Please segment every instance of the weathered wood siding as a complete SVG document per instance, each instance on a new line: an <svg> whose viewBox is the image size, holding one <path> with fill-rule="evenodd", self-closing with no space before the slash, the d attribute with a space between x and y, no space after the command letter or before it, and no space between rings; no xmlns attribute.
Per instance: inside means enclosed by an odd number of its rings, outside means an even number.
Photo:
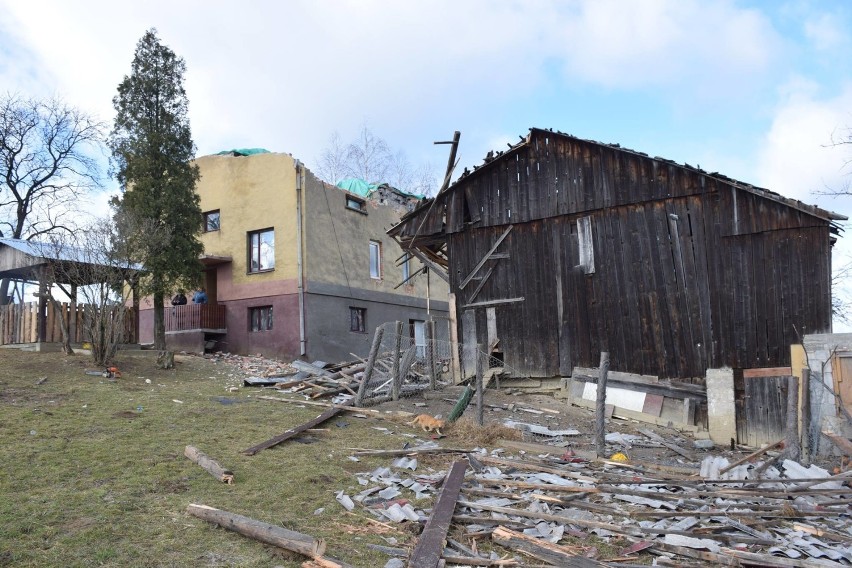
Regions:
<svg viewBox="0 0 852 568"><path fill-rule="evenodd" d="M609 350L613 369L672 377L702 377L706 368L726 366L741 368L789 365L789 344L796 342L799 334L824 332L830 328L830 238L828 221L672 163L576 139L538 134L526 145L461 181L447 194L446 225L451 288L462 308L467 303L524 297L524 302L495 306L497 333L506 364L521 374L540 376L567 375L574 366L596 366L600 351ZM514 228L496 251L510 256L489 260L478 273L482 276L494 269L472 301L471 296L481 283L474 278L462 291L460 285L511 223ZM590 273L580 267L577 219L590 217L595 270ZM471 308L477 315L460 318L460 327L475 325L475 331L460 329L460 337L477 336L479 343L488 344L485 308ZM424 225L435 228L441 207L433 207Z"/></svg>

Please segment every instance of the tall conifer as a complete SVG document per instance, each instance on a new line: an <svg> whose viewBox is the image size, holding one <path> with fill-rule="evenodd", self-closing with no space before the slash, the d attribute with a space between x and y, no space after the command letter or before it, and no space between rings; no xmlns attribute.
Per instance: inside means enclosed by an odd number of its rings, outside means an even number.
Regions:
<svg viewBox="0 0 852 568"><path fill-rule="evenodd" d="M115 174L124 192L116 205L137 218L156 225L159 238L139 239L145 249L147 278L142 292L154 296L154 341L156 349L165 350L165 331L163 318L164 298L177 286L191 286L198 283L201 272L199 257L204 249L198 238L202 227L202 216L195 187L199 174L198 167L192 163L195 153L187 112L188 102L184 86L185 61L159 41L155 29L150 29L138 42L130 74L124 77L113 100L116 116L110 139Z"/></svg>

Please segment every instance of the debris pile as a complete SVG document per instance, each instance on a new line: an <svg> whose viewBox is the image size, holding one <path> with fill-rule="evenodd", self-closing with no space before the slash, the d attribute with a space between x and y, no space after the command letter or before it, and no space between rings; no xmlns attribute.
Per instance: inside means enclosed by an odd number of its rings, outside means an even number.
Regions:
<svg viewBox="0 0 852 568"><path fill-rule="evenodd" d="M361 361L350 361L331 365L321 361L310 363L295 360L288 366L292 372L285 374L272 374L249 377L244 380L244 385L266 387L285 392L299 393L310 399L314 399L344 394L350 398L356 396L361 381L363 377L366 364Z"/></svg>
<svg viewBox="0 0 852 568"><path fill-rule="evenodd" d="M807 566L852 564L852 493L845 484L852 478L852 472L834 476L816 466L805 467L789 459L763 468L766 462L732 465L727 458L709 455L694 468L663 466L578 458L552 446L553 453L527 453L510 459L502 449L472 451L463 462L468 471L459 486L460 496L453 502L452 529L463 534L466 545L448 538L435 545L447 564L522 566L531 559L551 565L602 566L641 561L639 554L652 554L657 565L706 565L707 561L727 565ZM390 466L355 475L365 489L351 498L340 491L337 500L350 511L358 505L383 522L424 522L431 513L411 503L447 491L448 482L438 491L439 484L449 473L417 474L417 455L436 451L436 443L409 449ZM558 544L566 537L586 538L593 534L609 545L605 555L593 544L573 545ZM495 545L512 551L510 556L497 554ZM353 456L376 454L362 450ZM417 549L411 553L412 564L416 559ZM438 512L439 504L434 505L431 516Z"/></svg>

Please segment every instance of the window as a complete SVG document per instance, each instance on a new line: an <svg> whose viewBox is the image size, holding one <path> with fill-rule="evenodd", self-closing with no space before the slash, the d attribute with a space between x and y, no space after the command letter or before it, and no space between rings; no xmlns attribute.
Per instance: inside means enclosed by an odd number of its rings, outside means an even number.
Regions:
<svg viewBox="0 0 852 568"><path fill-rule="evenodd" d="M273 306L249 307L249 328L251 332L270 331L273 327Z"/></svg>
<svg viewBox="0 0 852 568"><path fill-rule="evenodd" d="M402 281L405 282L410 278L410 256L406 255L402 262Z"/></svg>
<svg viewBox="0 0 852 568"><path fill-rule="evenodd" d="M346 195L346 207L349 209L364 213L366 213L366 203L365 201L352 196Z"/></svg>
<svg viewBox="0 0 852 568"><path fill-rule="evenodd" d="M366 308L350 307L350 331L362 333L366 333Z"/></svg>
<svg viewBox="0 0 852 568"><path fill-rule="evenodd" d="M218 209L213 211L206 212L203 214L204 224L204 232L212 232L220 230L220 212Z"/></svg>
<svg viewBox="0 0 852 568"><path fill-rule="evenodd" d="M578 243L579 253L579 265L585 274L592 274L595 272L594 261L594 252L591 217L582 217L577 220Z"/></svg>
<svg viewBox="0 0 852 568"><path fill-rule="evenodd" d="M420 359L425 358L426 352L426 322L422 320L409 320L410 332L410 336L413 341L416 348L416 356Z"/></svg>
<svg viewBox="0 0 852 568"><path fill-rule="evenodd" d="M369 245L370 255L370 277L374 279L382 279L381 266L381 243L377 241L370 241Z"/></svg>
<svg viewBox="0 0 852 568"><path fill-rule="evenodd" d="M273 270L275 266L274 241L274 229L267 229L249 233L248 254L249 252L248 272L252 273Z"/></svg>

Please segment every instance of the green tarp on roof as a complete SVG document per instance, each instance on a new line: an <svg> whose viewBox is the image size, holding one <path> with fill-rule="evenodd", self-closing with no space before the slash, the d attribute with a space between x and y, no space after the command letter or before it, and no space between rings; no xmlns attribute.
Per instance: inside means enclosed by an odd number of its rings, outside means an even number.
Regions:
<svg viewBox="0 0 852 568"><path fill-rule="evenodd" d="M362 179L354 178L348 178L338 182L336 185L339 188L362 197L367 197L381 186L386 184L381 184L369 183ZM396 188L390 188L398 193L404 195L414 197L418 199L423 199L425 196L406 192Z"/></svg>
<svg viewBox="0 0 852 568"><path fill-rule="evenodd" d="M271 153L267 150L262 148L241 148L239 149L235 149L222 151L215 154L216 155L226 155L249 156L259 154Z"/></svg>

